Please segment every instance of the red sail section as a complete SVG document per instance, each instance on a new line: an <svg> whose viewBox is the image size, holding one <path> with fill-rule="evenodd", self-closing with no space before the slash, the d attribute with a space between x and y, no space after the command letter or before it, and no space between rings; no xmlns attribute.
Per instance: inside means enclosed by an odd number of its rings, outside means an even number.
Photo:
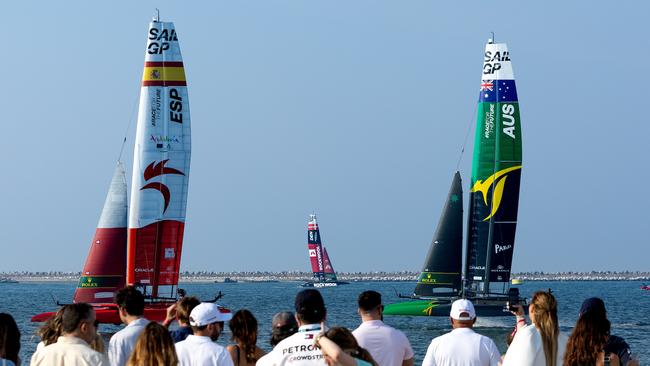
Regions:
<svg viewBox="0 0 650 366"><path fill-rule="evenodd" d="M324 272L330 274L331 274L335 273L327 252L326 248L323 247L324 257Z"/></svg>
<svg viewBox="0 0 650 366"><path fill-rule="evenodd" d="M184 223L172 220L162 220L137 229L129 228L129 235L131 242L128 255L127 283L132 284L150 286L154 289L163 285L178 285L181 252L184 228Z"/></svg>
<svg viewBox="0 0 650 366"><path fill-rule="evenodd" d="M308 243L309 255L313 274L314 278L321 280L325 277L323 275L324 271L324 258L323 249L321 242L318 226L315 215L310 215L310 220L308 224Z"/></svg>
<svg viewBox="0 0 650 366"><path fill-rule="evenodd" d="M78 286L75 291L73 301L76 303L82 302L91 303L103 303L112 300L114 292L125 285L125 278L124 278L126 263L124 255L126 251L127 230L125 226L121 228L98 228L93 239L91 246Z"/></svg>

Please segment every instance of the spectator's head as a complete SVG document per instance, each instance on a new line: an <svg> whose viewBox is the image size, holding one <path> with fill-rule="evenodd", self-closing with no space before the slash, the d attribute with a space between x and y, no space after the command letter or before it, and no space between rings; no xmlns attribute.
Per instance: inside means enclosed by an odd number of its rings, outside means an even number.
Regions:
<svg viewBox="0 0 650 366"><path fill-rule="evenodd" d="M381 294L375 291L369 290L361 293L358 298L358 311L364 321L369 320L381 320L383 312L383 307L381 299Z"/></svg>
<svg viewBox="0 0 650 366"><path fill-rule="evenodd" d="M295 301L295 308L298 320L300 325L311 324L316 324L325 320L326 316L326 310L323 298L318 290L312 289L301 290L296 296Z"/></svg>
<svg viewBox="0 0 650 366"><path fill-rule="evenodd" d="M0 357L11 361L17 365L19 364L20 338L20 332L14 319L10 314L4 313L0 313Z"/></svg>
<svg viewBox="0 0 650 366"><path fill-rule="evenodd" d="M543 348L546 360L555 360L558 348L557 341L559 333L559 327L557 315L557 302L550 289L547 291L539 291L534 293L529 306L529 314L531 321L539 331L542 341Z"/></svg>
<svg viewBox="0 0 650 366"><path fill-rule="evenodd" d="M295 316L292 312L281 312L275 314L272 319L272 328L270 340L270 344L274 347L276 345L284 339L292 335L298 331L298 325Z"/></svg>
<svg viewBox="0 0 650 366"><path fill-rule="evenodd" d="M84 303L76 303L74 304L69 304L64 306L61 327L62 335L67 336L74 336L82 339L90 345L93 341L97 332L97 324L95 312L91 305Z"/></svg>
<svg viewBox="0 0 650 366"><path fill-rule="evenodd" d="M258 328L258 322L251 312L245 309L241 309L235 313L229 323L229 327L232 334L232 340L241 347L248 363L254 363L258 360L255 356Z"/></svg>
<svg viewBox="0 0 650 366"><path fill-rule="evenodd" d="M61 307L56 313L45 322L43 326L41 326L37 332L38 335L46 346L55 343L60 335L62 334L61 326L64 307Z"/></svg>
<svg viewBox="0 0 650 366"><path fill-rule="evenodd" d="M120 317L125 324L126 317L139 317L143 316L144 312L145 300L143 294L133 286L126 286L116 292L114 300L118 306L120 313Z"/></svg>
<svg viewBox="0 0 650 366"><path fill-rule="evenodd" d="M185 325L189 325L189 317L192 310L200 303L199 299L193 296L182 297L178 302L177 309L177 318L181 324Z"/></svg>
<svg viewBox="0 0 650 366"><path fill-rule="evenodd" d="M579 314L581 316L588 313L596 314L601 317L606 318L606 310L604 302L602 299L595 297L584 300L581 306Z"/></svg>
<svg viewBox="0 0 650 366"><path fill-rule="evenodd" d="M360 346L352 333L347 328L341 327L333 327L325 332L325 336L340 347L342 351L347 353L351 356L368 362L373 365L377 365L376 363L368 351ZM325 355L327 363L331 366L337 362L330 362L329 357Z"/></svg>
<svg viewBox="0 0 650 366"><path fill-rule="evenodd" d="M453 328L472 328L476 320L476 314L475 309L471 301L466 299L458 299L452 303L450 314L451 321Z"/></svg>
<svg viewBox="0 0 650 366"><path fill-rule="evenodd" d="M190 319L189 323L192 328L194 335L207 336L216 341L223 330L224 322L232 319L232 312L229 310L223 307L213 303L200 303L191 311L189 319Z"/></svg>
<svg viewBox="0 0 650 366"><path fill-rule="evenodd" d="M151 365L178 365L178 360L174 343L167 328L155 322L149 322L139 337L127 364L128 366Z"/></svg>
<svg viewBox="0 0 650 366"><path fill-rule="evenodd" d="M610 323L606 316L605 306L603 300L599 298L589 298L584 301L580 310L580 314L572 333L568 341L563 363L568 366L587 365L593 365L597 364L599 354L604 348L610 336Z"/></svg>

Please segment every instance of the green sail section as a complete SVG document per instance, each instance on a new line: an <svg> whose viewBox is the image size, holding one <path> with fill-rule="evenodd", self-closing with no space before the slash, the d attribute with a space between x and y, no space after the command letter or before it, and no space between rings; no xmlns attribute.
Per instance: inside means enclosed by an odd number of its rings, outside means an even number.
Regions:
<svg viewBox="0 0 650 366"><path fill-rule="evenodd" d="M516 228L522 160L522 147L520 114L515 83L507 47L503 44L487 44L486 49L486 61L483 65L499 63L498 70L506 70L483 76L479 101L474 146L474 153L470 191L468 218L466 264L465 271L469 291L486 293L490 291L490 282L509 283ZM507 292L507 285L500 287Z"/></svg>

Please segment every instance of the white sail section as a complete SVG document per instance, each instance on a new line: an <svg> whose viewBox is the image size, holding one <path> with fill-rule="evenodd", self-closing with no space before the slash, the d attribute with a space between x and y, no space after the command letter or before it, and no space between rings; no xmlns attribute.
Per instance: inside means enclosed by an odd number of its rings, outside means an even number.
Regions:
<svg viewBox="0 0 650 366"><path fill-rule="evenodd" d="M153 21L149 29L141 91L134 154L131 207L129 222L129 228L140 228L161 220L172 220L184 222L186 210L191 144L188 94L180 49L176 32L173 23Z"/></svg>
<svg viewBox="0 0 650 366"><path fill-rule="evenodd" d="M514 79L514 75L509 53L506 43L488 43L485 48L483 69L482 74L482 80L509 80Z"/></svg>
<svg viewBox="0 0 650 366"><path fill-rule="evenodd" d="M118 162L114 172L99 221L97 228L127 228L127 190L125 172L122 162Z"/></svg>

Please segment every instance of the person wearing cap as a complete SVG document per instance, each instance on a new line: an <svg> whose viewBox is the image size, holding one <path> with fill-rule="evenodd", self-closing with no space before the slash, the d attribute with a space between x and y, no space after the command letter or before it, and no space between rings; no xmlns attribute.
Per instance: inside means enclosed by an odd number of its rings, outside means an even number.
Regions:
<svg viewBox="0 0 650 366"><path fill-rule="evenodd" d="M213 303L201 303L190 311L189 321L193 334L188 335L186 339L175 344L175 346L179 361L179 366L195 366L204 365L233 366L233 362L227 350L220 345L213 343L219 338L224 326L224 322L232 319L232 313L227 309Z"/></svg>
<svg viewBox="0 0 650 366"><path fill-rule="evenodd" d="M133 286L127 286L117 291L114 300L118 307L119 317L126 327L114 334L110 340L107 354L111 366L125 366L136 344L138 338L145 328L149 321L143 317L144 312L145 300L143 294Z"/></svg>
<svg viewBox="0 0 650 366"><path fill-rule="evenodd" d="M452 303L450 314L450 319L453 330L447 334L434 338L428 348L422 366L447 366L456 365L497 366L500 360L500 353L494 342L489 338L474 332L472 328L476 320L476 313L473 304L468 299L458 299Z"/></svg>
<svg viewBox="0 0 650 366"><path fill-rule="evenodd" d="M258 360L256 366L282 366L286 365L297 366L305 366L309 365L326 366L327 364L321 351L314 345L315 337L323 331L322 324L326 318L326 310L323 298L318 290L312 289L307 289L299 292L296 296L295 303L296 319L299 325L298 332L286 338L276 345L274 349L266 355Z"/></svg>
<svg viewBox="0 0 650 366"><path fill-rule="evenodd" d="M609 334L611 323L607 318L605 305L603 300L596 297L585 299L580 309L579 316L575 327L569 339L564 360L565 365L570 365L587 364L586 358L592 358L589 361L599 358L598 362L605 364L608 359L613 366L618 360L618 364L625 366L638 366L639 362L632 354L629 346L623 338Z"/></svg>
<svg viewBox="0 0 650 366"><path fill-rule="evenodd" d="M280 312L275 314L272 319L272 327L270 339L270 343L273 348L280 342L286 338L294 334L298 331L298 324L295 315L291 312L286 311L284 312Z"/></svg>
<svg viewBox="0 0 650 366"><path fill-rule="evenodd" d="M352 332L360 346L368 350L379 366L412 366L414 362L413 358L414 354L409 341L404 333L394 328L387 325L383 322L383 306L381 302L381 294L375 291L370 291L361 292L358 298L358 314L360 315L362 322L360 326Z"/></svg>

